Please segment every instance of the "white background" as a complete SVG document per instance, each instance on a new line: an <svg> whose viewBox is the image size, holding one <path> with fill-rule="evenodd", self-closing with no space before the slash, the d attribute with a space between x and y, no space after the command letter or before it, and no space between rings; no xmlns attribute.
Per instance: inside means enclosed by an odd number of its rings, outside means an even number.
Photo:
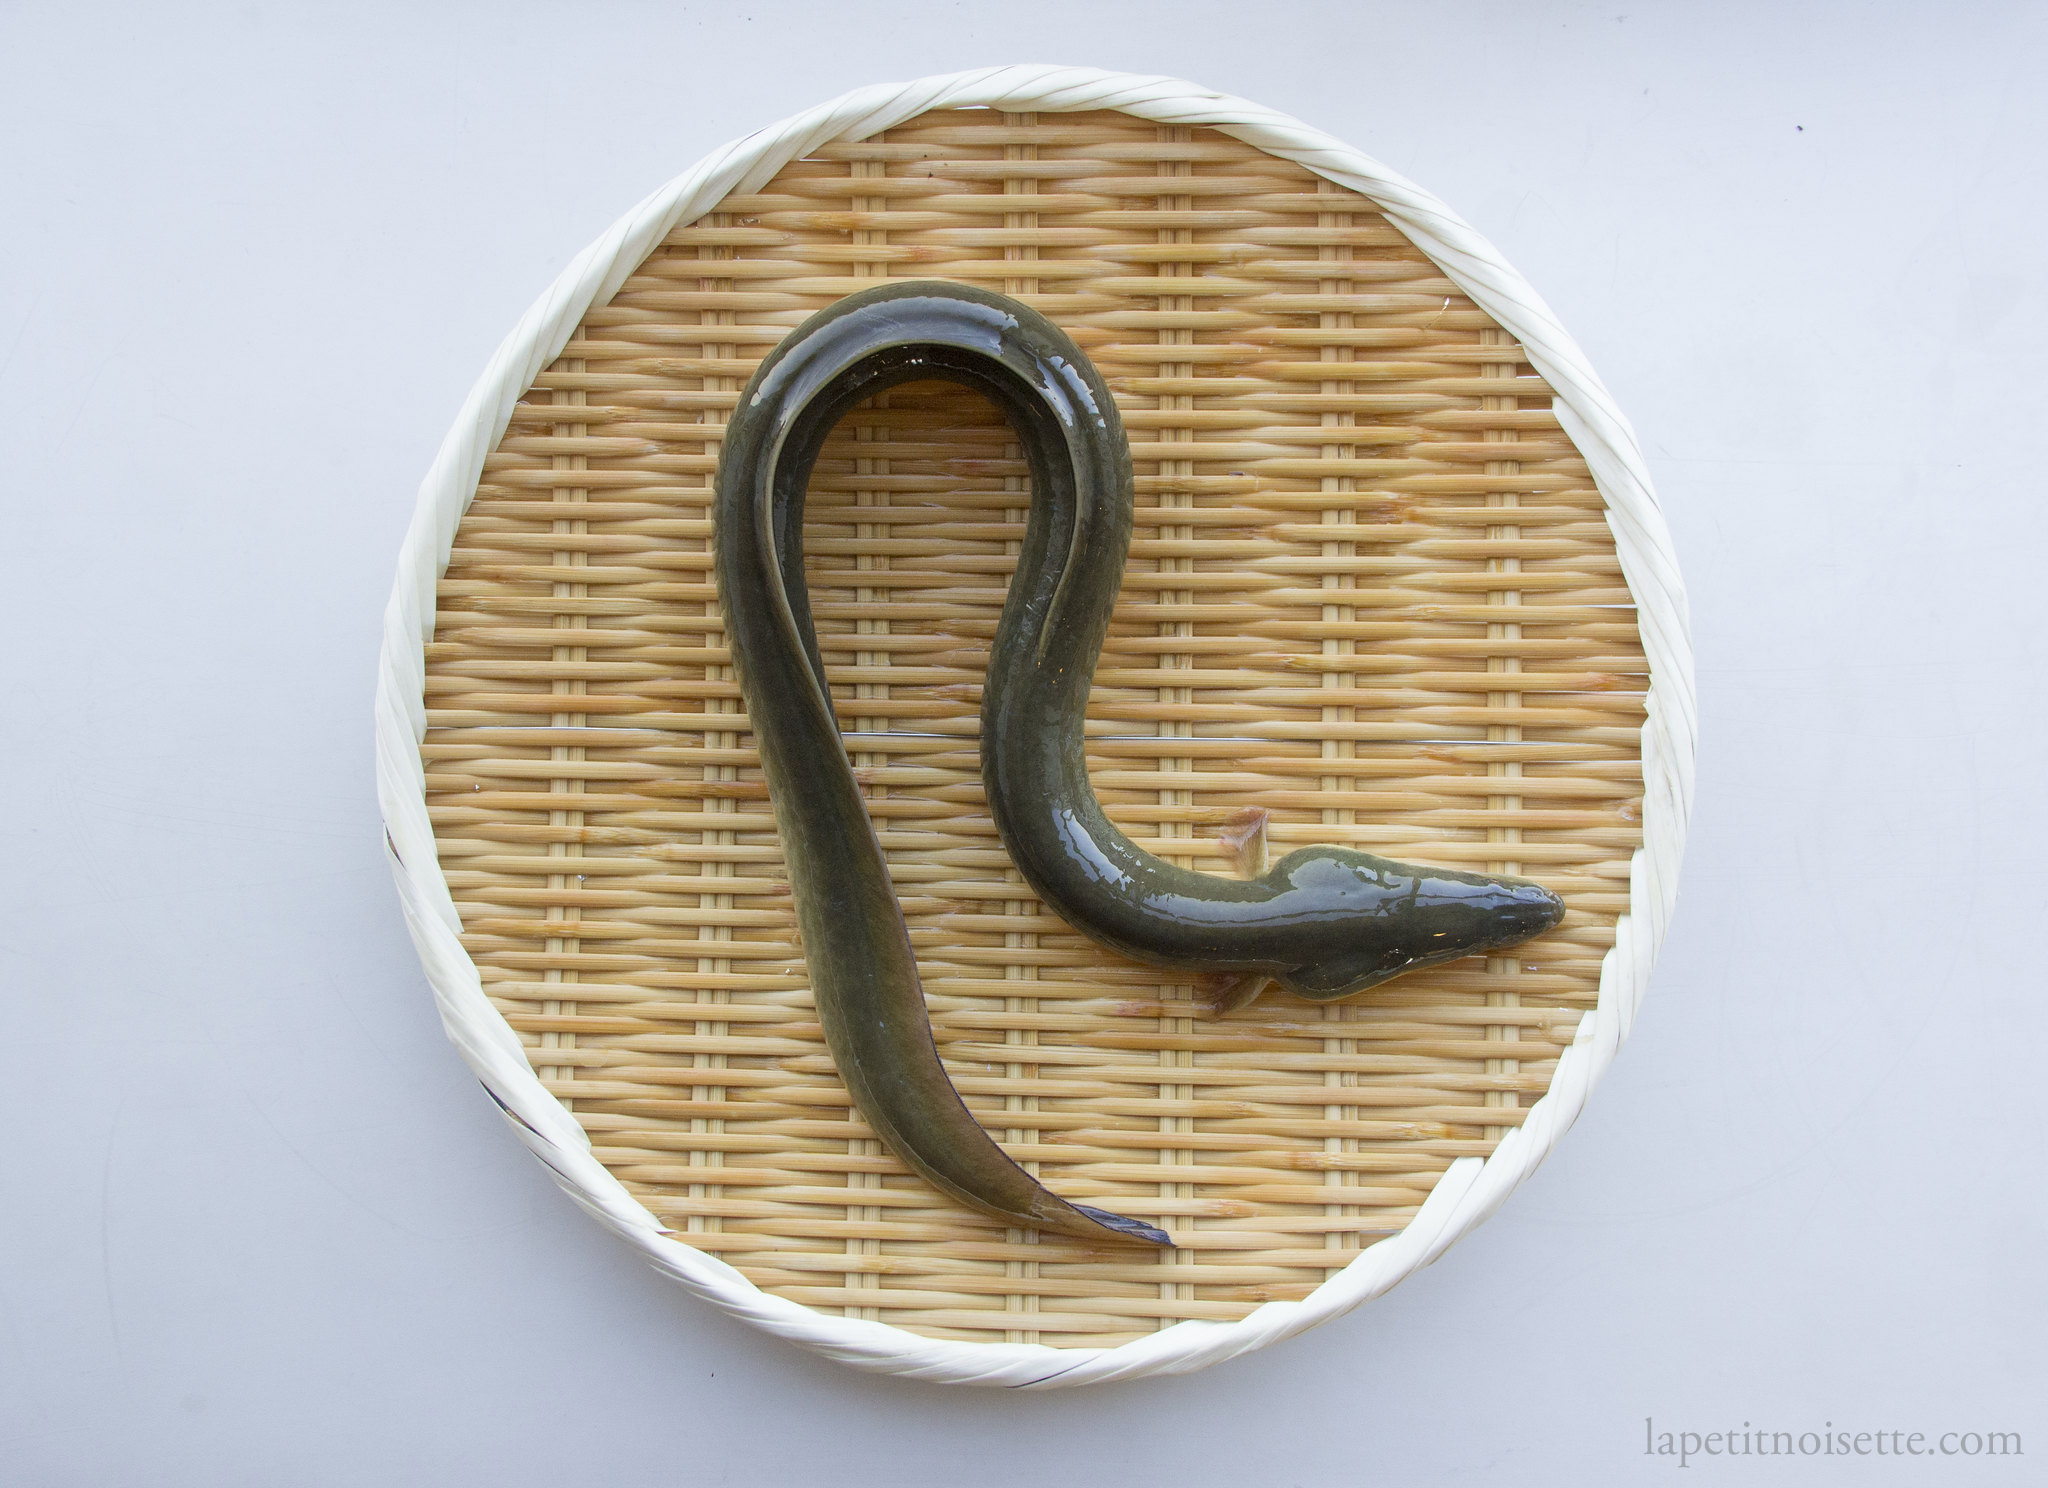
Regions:
<svg viewBox="0 0 2048 1488"><path fill-rule="evenodd" d="M1645 1430L2022 1431L2029 1461L1703 1460L1678 1481L2023 1482L2048 1458L2048 1205L2044 1205L2043 742L2044 181L2043 11L2029 6L1085 3L576 3L484 5L5 7L0 25L0 500L4 500L0 981L0 1481L22 1485L1043 1483L1290 1485L1669 1482L1677 1464L1644 1454ZM860 1375L751 1332L665 1284L573 1208L516 1143L440 1034L383 862L371 782L370 703L382 608L417 482L485 356L568 258L643 194L721 142L856 85L1005 61L1055 61L1182 75L1299 115L1423 182L1490 235L1572 326L1643 436L1691 586L1704 728L1697 809L1676 922L1636 1034L1560 1152L1493 1222L1392 1296L1306 1337L1193 1377L1046 1395L943 1389Z"/></svg>

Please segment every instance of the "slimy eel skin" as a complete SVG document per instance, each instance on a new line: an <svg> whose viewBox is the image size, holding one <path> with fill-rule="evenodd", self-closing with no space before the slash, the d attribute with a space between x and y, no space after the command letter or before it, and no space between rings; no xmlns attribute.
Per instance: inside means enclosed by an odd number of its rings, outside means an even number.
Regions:
<svg viewBox="0 0 2048 1488"><path fill-rule="evenodd" d="M1564 906L1552 893L1521 880L1407 865L1345 849L1318 846L1288 854L1257 878L1228 879L1178 867L1140 849L1105 817L1086 776L1082 729L1090 685L1122 578L1133 518L1132 473L1120 419L1108 390L1082 352L1050 322L1012 299L961 285L906 280L846 297L797 328L758 367L724 433L715 504L716 569L729 642L786 854L803 947L826 1040L856 1106L898 1157L948 1195L1003 1220L1103 1241L1171 1243L1156 1227L1058 1198L1008 1158L963 1105L937 1055L907 929L833 712L804 582L801 536L805 487L826 435L858 401L907 380L950 380L982 392L1008 417L1032 469L1032 507L987 672L981 742L984 782L998 831L1032 889L1076 928L1123 954L1158 965L1238 975L1253 993L1269 979L1313 1001L1345 997L1407 970L1516 944L1558 923Z"/></svg>

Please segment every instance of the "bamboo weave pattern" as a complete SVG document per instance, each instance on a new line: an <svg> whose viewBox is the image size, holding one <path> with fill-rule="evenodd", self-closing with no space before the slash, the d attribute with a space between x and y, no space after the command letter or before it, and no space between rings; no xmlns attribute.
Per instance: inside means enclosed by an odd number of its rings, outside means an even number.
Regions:
<svg viewBox="0 0 2048 1488"><path fill-rule="evenodd" d="M1305 1296L1367 1243L1404 1225L1453 1157L1486 1154L1538 1094L1595 990L1638 844L1643 655L1599 495L1515 345L1363 198L1217 132L1106 113L1026 115L934 111L863 143L829 145L670 237L583 326L519 406L457 533L426 664L428 804L470 952L537 1070L593 1137L597 1156L679 1235L787 1299L947 1339L1111 1345L1183 1318L1237 1319L1265 1300ZM722 642L707 536L718 428L759 358L806 315L879 276L973 281L1031 302L1082 343L1117 393L1138 465L1138 533L1089 715L1091 770L1112 817L1155 852L1230 873L1249 807L1267 810L1274 855L1314 841L1539 878L1568 899L1566 926L1512 956L1436 969L1327 1008L1269 995L1222 1024L1193 1016L1202 989L1103 953L1042 910L1009 866L983 805L975 749L981 674L1030 495L1010 431L978 397L939 383L898 388L843 420L813 478L805 530L814 605L842 719L918 945L936 1033L957 1085L991 1130L1061 1194L1162 1223L1178 1249L1156 1257L1004 1228L943 1201L901 1170L849 1111L812 1013L776 837Z"/></svg>

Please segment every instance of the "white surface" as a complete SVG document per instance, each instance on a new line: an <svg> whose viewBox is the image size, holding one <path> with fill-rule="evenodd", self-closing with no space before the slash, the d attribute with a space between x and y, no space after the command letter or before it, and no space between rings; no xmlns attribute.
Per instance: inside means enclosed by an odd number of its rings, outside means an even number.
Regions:
<svg viewBox="0 0 2048 1488"><path fill-rule="evenodd" d="M1672 912L1694 783L1697 710L1685 593L1638 439L1592 367L1537 292L1447 204L1355 148L1276 110L1177 79L1045 64L1006 64L890 84L863 85L711 151L613 222L534 301L479 375L423 480L387 606L375 709L377 784L387 847L404 912L451 1040L524 1142L573 1199L692 1294L775 1335L859 1367L936 1383L1051 1389L1190 1372L1293 1337L1383 1295L1488 1218L1545 1158L1575 1119L1632 1025ZM760 1290L731 1266L676 1237L591 1154L591 1138L535 1075L519 1036L492 1003L460 938L463 922L439 863L420 748L428 730L423 652L435 633L436 582L447 572L455 533L515 406L593 308L607 302L669 232L770 181L787 163L831 141L865 139L932 110L966 108L1061 112L1109 108L1163 123L1211 126L1365 195L1516 341L1556 395L1556 414L1593 473L1637 615L1649 669L1641 734L1642 844L1629 862L1630 901L1602 963L1597 1003L1579 1022L1545 1089L1488 1158L1456 1160L1403 1231L1369 1246L1304 1299L1271 1301L1233 1322L1187 1320L1112 1349L942 1340L805 1307Z"/></svg>
<svg viewBox="0 0 2048 1488"><path fill-rule="evenodd" d="M1323 39L1294 51L1223 6L888 6L889 26L828 9L721 7L544 7L454 11L6 13L0 350L10 568L4 745L15 796L4 967L16 1052L0 1094L10 1141L0 1227L0 1461L23 1483L690 1482L1037 1480L1046 1469L1207 1482L1627 1481L1673 1470L1642 1452L1644 1415L1671 1429L2017 1430L2047 1453L2042 1110L2030 1091L2048 991L2031 943L2043 896L2042 509L2030 353L2043 334L2040 22L2024 10L1727 9L1645 15L1585 7L1295 8ZM1200 1376L1046 1397L947 1391L860 1376L757 1335L678 1295L573 1210L515 1144L441 1039L380 861L364 725L382 596L419 472L502 328L621 205L734 132L858 83L1030 55L1180 74L1293 112L1430 185L1493 239L1571 325L1643 435L1692 589L1706 747L1681 911L1637 1032L1570 1142L1500 1215L1435 1268L1350 1320ZM1859 1476L1863 1459L1702 1465L1771 1482ZM718 81L683 97L663 79L679 56ZM1980 1462L1976 1476L2024 1482L2025 1463ZM538 126L576 99L579 134Z"/></svg>

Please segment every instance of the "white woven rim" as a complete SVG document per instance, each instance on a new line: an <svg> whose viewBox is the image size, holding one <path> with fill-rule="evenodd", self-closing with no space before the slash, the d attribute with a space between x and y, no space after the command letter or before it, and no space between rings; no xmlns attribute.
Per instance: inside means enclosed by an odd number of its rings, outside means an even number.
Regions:
<svg viewBox="0 0 2048 1488"><path fill-rule="evenodd" d="M1048 1388L1195 1370L1303 1332L1387 1291L1490 1216L1568 1129L1630 1028L1671 912L1693 790L1696 720L1687 604L1670 540L1634 433L1580 350L1539 296L1478 233L1435 197L1355 149L1276 111L1174 79L1051 66L1006 66L859 89L720 148L647 198L583 251L525 314L477 381L422 485L386 614L376 708L377 777L381 808L402 906L450 1038L533 1151L575 1200L692 1293L772 1333L859 1367L941 1382ZM513 408L594 305L602 305L673 228L702 216L730 193L757 190L788 162L834 139L859 140L932 109L978 106L1023 112L1116 109L1154 122L1212 127L1369 197L1479 306L1517 339L1556 394L1555 412L1591 467L1634 599L1651 672L1642 738L1644 844L1631 860L1630 907L1602 964L1597 1004L1559 1060L1550 1087L1489 1157L1456 1160L1406 1229L1369 1247L1303 1301L1267 1303L1236 1323L1185 1321L1114 1349L939 1341L875 1322L826 1315L761 1291L731 1266L676 1239L593 1157L583 1128L541 1085L517 1036L483 992L479 972L460 943L460 920L441 869L424 797L424 644L433 634L436 590L458 525Z"/></svg>

